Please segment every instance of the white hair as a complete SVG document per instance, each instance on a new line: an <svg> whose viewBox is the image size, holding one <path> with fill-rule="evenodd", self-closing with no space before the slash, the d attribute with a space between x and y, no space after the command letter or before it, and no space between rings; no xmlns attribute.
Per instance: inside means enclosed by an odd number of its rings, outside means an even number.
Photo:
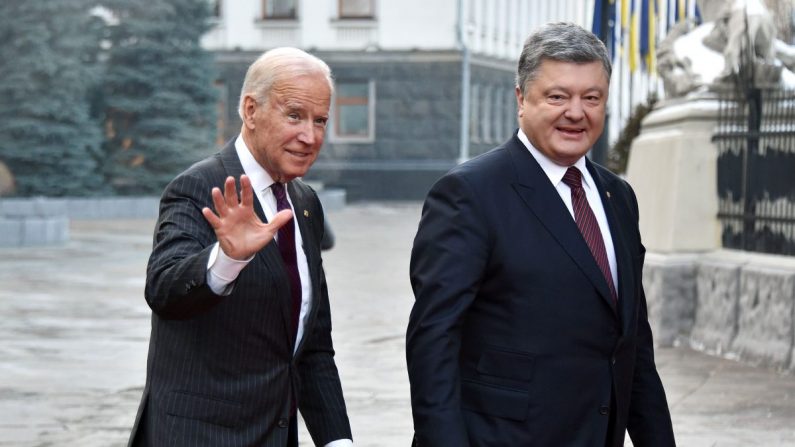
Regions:
<svg viewBox="0 0 795 447"><path fill-rule="evenodd" d="M241 90L238 109L239 116L244 120L244 100L246 96L251 96L260 104L266 103L268 96L274 85L280 82L299 76L318 73L323 74L329 83L330 91L334 91L334 84L330 69L327 64L315 56L293 47L278 47L270 50L262 54L248 69Z"/></svg>

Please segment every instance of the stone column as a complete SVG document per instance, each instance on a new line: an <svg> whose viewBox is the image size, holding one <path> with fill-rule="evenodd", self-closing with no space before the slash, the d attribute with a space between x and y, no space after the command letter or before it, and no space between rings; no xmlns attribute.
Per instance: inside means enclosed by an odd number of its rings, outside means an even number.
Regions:
<svg viewBox="0 0 795 447"><path fill-rule="evenodd" d="M641 236L648 253L643 275L649 313L649 319L658 345L668 346L689 338L695 318L697 300L696 273L696 261L698 254L720 249L720 226L717 217L718 206L717 183L717 148L711 141L717 122L718 104L717 98L704 97L695 99L679 99L667 101L647 116L642 123L642 133L633 142L627 169L627 179L635 190L639 203Z"/></svg>

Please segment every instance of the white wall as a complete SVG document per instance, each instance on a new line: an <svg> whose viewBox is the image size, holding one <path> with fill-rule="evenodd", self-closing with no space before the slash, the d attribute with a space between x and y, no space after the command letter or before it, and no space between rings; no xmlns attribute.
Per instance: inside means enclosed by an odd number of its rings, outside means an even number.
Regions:
<svg viewBox="0 0 795 447"><path fill-rule="evenodd" d="M261 3L257 0L223 0L222 16L215 26L203 39L203 45L210 50L236 49L259 50L285 45L324 50L369 50L456 49L458 38L458 16L459 0L376 0L376 20L337 20L337 0L299 0L298 20L259 20ZM475 54L511 60L516 59L526 36L541 24L551 21L565 20L576 22L590 29L593 0L462 0L467 33L467 44Z"/></svg>

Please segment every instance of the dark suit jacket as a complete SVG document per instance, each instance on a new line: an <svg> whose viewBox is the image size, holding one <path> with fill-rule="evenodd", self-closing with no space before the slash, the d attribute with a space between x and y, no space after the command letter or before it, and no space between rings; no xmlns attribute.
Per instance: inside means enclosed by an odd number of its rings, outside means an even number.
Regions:
<svg viewBox="0 0 795 447"><path fill-rule="evenodd" d="M216 239L212 229L201 214L202 207L213 207L210 191L215 186L222 188L227 175L239 179L243 171L232 141L219 153L194 165L170 183L162 196L153 249L148 265L145 295L153 314L146 383L130 444L138 434L138 445L167 446L285 446L288 434L287 425L296 401L315 443L322 445L335 439L350 438L350 429L333 352L328 295L320 251L324 222L323 212L315 192L297 179L289 183L288 190L293 203L309 266L313 292L312 305L301 344L294 356L290 322L291 302L288 277L276 243L269 244L243 269L228 296L215 295L206 283L208 256ZM256 212L264 222L264 213L255 197Z"/></svg>
<svg viewBox="0 0 795 447"><path fill-rule="evenodd" d="M453 169L433 186L425 202L411 257L410 276L416 299L407 331L407 356L416 438L418 446L623 446L624 432L628 428L636 447L675 445L664 389L656 371L641 276L645 250L639 237L637 200L628 184L598 165L587 163L599 190L612 233L618 265L618 309L613 305L607 285L572 217L544 172L516 135L505 144Z"/></svg>

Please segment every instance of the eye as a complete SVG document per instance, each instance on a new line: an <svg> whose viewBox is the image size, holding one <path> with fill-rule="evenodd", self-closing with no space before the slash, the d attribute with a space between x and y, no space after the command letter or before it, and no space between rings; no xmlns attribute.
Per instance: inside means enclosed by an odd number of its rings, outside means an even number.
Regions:
<svg viewBox="0 0 795 447"><path fill-rule="evenodd" d="M328 120L327 118L318 118L314 120L315 124L321 127L326 127Z"/></svg>
<svg viewBox="0 0 795 447"><path fill-rule="evenodd" d="M292 112L287 115L290 120L296 121L300 119L300 115L299 114L295 112Z"/></svg>

